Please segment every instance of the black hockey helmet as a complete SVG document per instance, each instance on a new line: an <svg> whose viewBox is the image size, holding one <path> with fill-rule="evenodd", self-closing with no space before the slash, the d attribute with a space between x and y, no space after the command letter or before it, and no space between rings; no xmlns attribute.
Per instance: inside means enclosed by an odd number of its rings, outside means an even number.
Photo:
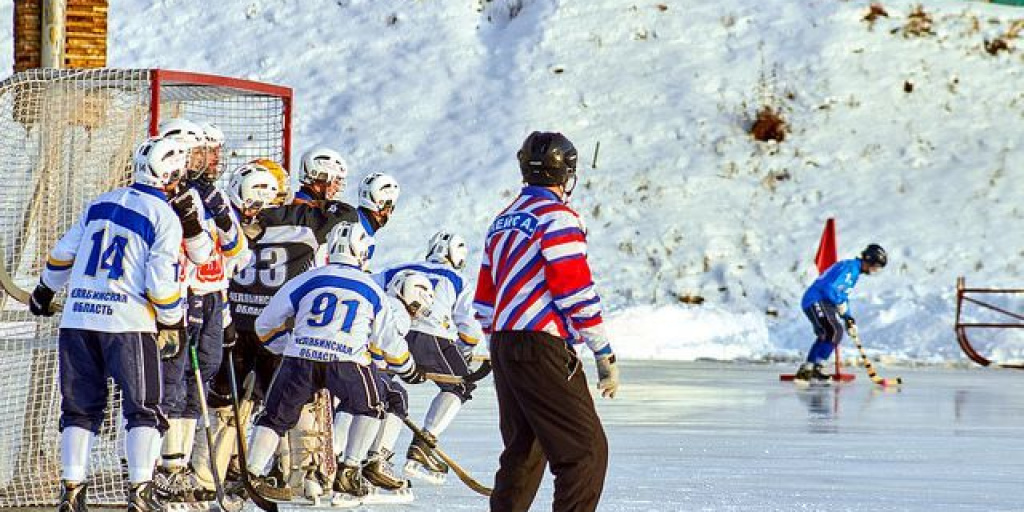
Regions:
<svg viewBox="0 0 1024 512"><path fill-rule="evenodd" d="M861 256L862 261L871 266L885 267L888 259L886 251L879 244L870 244L862 251Z"/></svg>
<svg viewBox="0 0 1024 512"><path fill-rule="evenodd" d="M559 132L539 132L535 131L528 136L517 154L523 179L528 185L553 186L566 185L570 180L575 178L578 153L572 142Z"/></svg>

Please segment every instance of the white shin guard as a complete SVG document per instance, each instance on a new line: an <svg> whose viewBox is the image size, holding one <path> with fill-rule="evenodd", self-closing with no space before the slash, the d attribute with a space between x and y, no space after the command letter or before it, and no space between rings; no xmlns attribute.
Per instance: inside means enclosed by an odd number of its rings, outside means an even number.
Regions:
<svg viewBox="0 0 1024 512"><path fill-rule="evenodd" d="M336 459L343 453L347 443L348 435L353 416L345 412L340 411L334 416L333 431L333 449Z"/></svg>
<svg viewBox="0 0 1024 512"><path fill-rule="evenodd" d="M269 428L261 426L257 426L253 429L250 441L250 449L248 455L247 468L250 473L258 475L264 475L267 468L277 449L280 439L277 433Z"/></svg>
<svg viewBox="0 0 1024 512"><path fill-rule="evenodd" d="M85 481L88 473L88 462L95 436L91 431L78 427L69 426L63 429L61 436L62 480L80 483Z"/></svg>
<svg viewBox="0 0 1024 512"><path fill-rule="evenodd" d="M211 429L214 445L213 452L218 475L221 479L225 478L230 459L235 450L237 443L237 430L233 423L233 412L231 406L210 410ZM197 436L192 459L192 465L198 481L207 489L214 489L214 479L211 470L210 453L205 434Z"/></svg>
<svg viewBox="0 0 1024 512"><path fill-rule="evenodd" d="M368 453L370 447L376 439L381 420L370 416L357 415L352 417L352 423L348 433L348 438L344 454L344 464L352 466L360 466Z"/></svg>
<svg viewBox="0 0 1024 512"><path fill-rule="evenodd" d="M134 485L151 480L155 462L153 446L157 444L160 435L156 428L149 427L136 427L127 431L125 445L129 479L130 483Z"/></svg>
<svg viewBox="0 0 1024 512"><path fill-rule="evenodd" d="M462 402L458 396L453 393L447 392L441 392L435 396L426 415L424 422L423 429L438 437L447 429L461 408Z"/></svg>
<svg viewBox="0 0 1024 512"><path fill-rule="evenodd" d="M403 424L402 419L393 414L387 414L385 418L381 423L378 433L370 451L376 453L382 453L382 450L386 450L390 453L394 453L395 445L400 434Z"/></svg>

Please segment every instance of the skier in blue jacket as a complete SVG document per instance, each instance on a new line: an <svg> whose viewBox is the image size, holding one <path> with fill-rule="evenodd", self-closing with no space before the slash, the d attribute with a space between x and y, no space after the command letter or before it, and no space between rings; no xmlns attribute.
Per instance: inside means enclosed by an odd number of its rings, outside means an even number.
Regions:
<svg viewBox="0 0 1024 512"><path fill-rule="evenodd" d="M838 261L817 278L804 294L800 305L812 324L816 337L815 342L809 351L806 362L802 364L795 376L796 380L829 380L832 376L823 372L824 363L828 359L842 339L843 330L839 320L842 319L850 336L857 336L856 323L849 309L848 296L862 273L870 275L879 272L887 263L887 255L884 249L876 244L870 244L862 252L859 258Z"/></svg>

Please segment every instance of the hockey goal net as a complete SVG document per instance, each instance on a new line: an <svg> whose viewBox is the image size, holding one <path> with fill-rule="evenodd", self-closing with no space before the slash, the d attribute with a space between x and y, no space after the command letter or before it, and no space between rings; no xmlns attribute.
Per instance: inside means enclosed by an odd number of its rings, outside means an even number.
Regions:
<svg viewBox="0 0 1024 512"><path fill-rule="evenodd" d="M160 120L177 117L216 123L227 135L221 165L230 170L254 158L268 158L289 165L291 89L270 84L192 73L152 69L134 70L94 69L90 70L29 70L0 82L0 227L0 254L3 264L20 288L31 290L40 274L49 250L78 217L87 203L106 190L129 184L132 148L157 129ZM59 317L41 320L31 316L27 308L6 294L0 295L0 507L55 506L61 472L58 423L60 412L56 339ZM125 503L125 469L119 392L111 383L106 418L90 454L89 503L116 505Z"/></svg>

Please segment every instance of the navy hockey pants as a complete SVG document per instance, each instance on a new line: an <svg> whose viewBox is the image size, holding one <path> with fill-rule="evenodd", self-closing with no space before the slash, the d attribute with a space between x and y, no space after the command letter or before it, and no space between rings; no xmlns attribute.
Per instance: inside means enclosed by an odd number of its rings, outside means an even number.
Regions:
<svg viewBox="0 0 1024 512"><path fill-rule="evenodd" d="M410 331L406 337L410 352L417 365L425 371L465 377L471 373L468 365L455 341L416 331ZM453 393L464 403L472 398L471 394L477 385L468 381L461 384L454 384L436 383L442 391Z"/></svg>
<svg viewBox="0 0 1024 512"><path fill-rule="evenodd" d="M108 333L77 329L60 329L58 343L59 381L62 397L60 427L76 426L98 434L108 405L108 377L112 378L122 392L122 406L127 429L138 427L153 427L162 432L167 430L167 421L159 406L161 398L161 371L155 334L135 332L125 333Z"/></svg>
<svg viewBox="0 0 1024 512"><path fill-rule="evenodd" d="M835 348L842 341L844 329L835 305L823 301L819 301L812 304L803 310L812 324L816 339L808 353L807 361L816 364L820 364L829 359Z"/></svg>
<svg viewBox="0 0 1024 512"><path fill-rule="evenodd" d="M208 383L213 379L220 367L223 349L223 298L221 292L213 292L202 295L190 294L188 301L187 324L189 343L197 347L199 368L204 381ZM198 418L200 411L198 400L198 392L192 370L187 347L183 347L176 357L164 361L164 409L170 418Z"/></svg>
<svg viewBox="0 0 1024 512"><path fill-rule="evenodd" d="M381 391L381 400L387 412L403 418L408 415L408 393L404 386L399 382L397 377L388 374L382 371L376 371L378 389Z"/></svg>
<svg viewBox="0 0 1024 512"><path fill-rule="evenodd" d="M281 362L267 392L265 408L256 421L257 425L269 428L282 436L297 423L303 406L311 401L316 391L325 388L340 401L340 410L353 415L371 416L377 418L384 418L384 406L381 402L381 392L378 387L375 368L371 365L365 366L352 362L322 362L285 356Z"/></svg>

